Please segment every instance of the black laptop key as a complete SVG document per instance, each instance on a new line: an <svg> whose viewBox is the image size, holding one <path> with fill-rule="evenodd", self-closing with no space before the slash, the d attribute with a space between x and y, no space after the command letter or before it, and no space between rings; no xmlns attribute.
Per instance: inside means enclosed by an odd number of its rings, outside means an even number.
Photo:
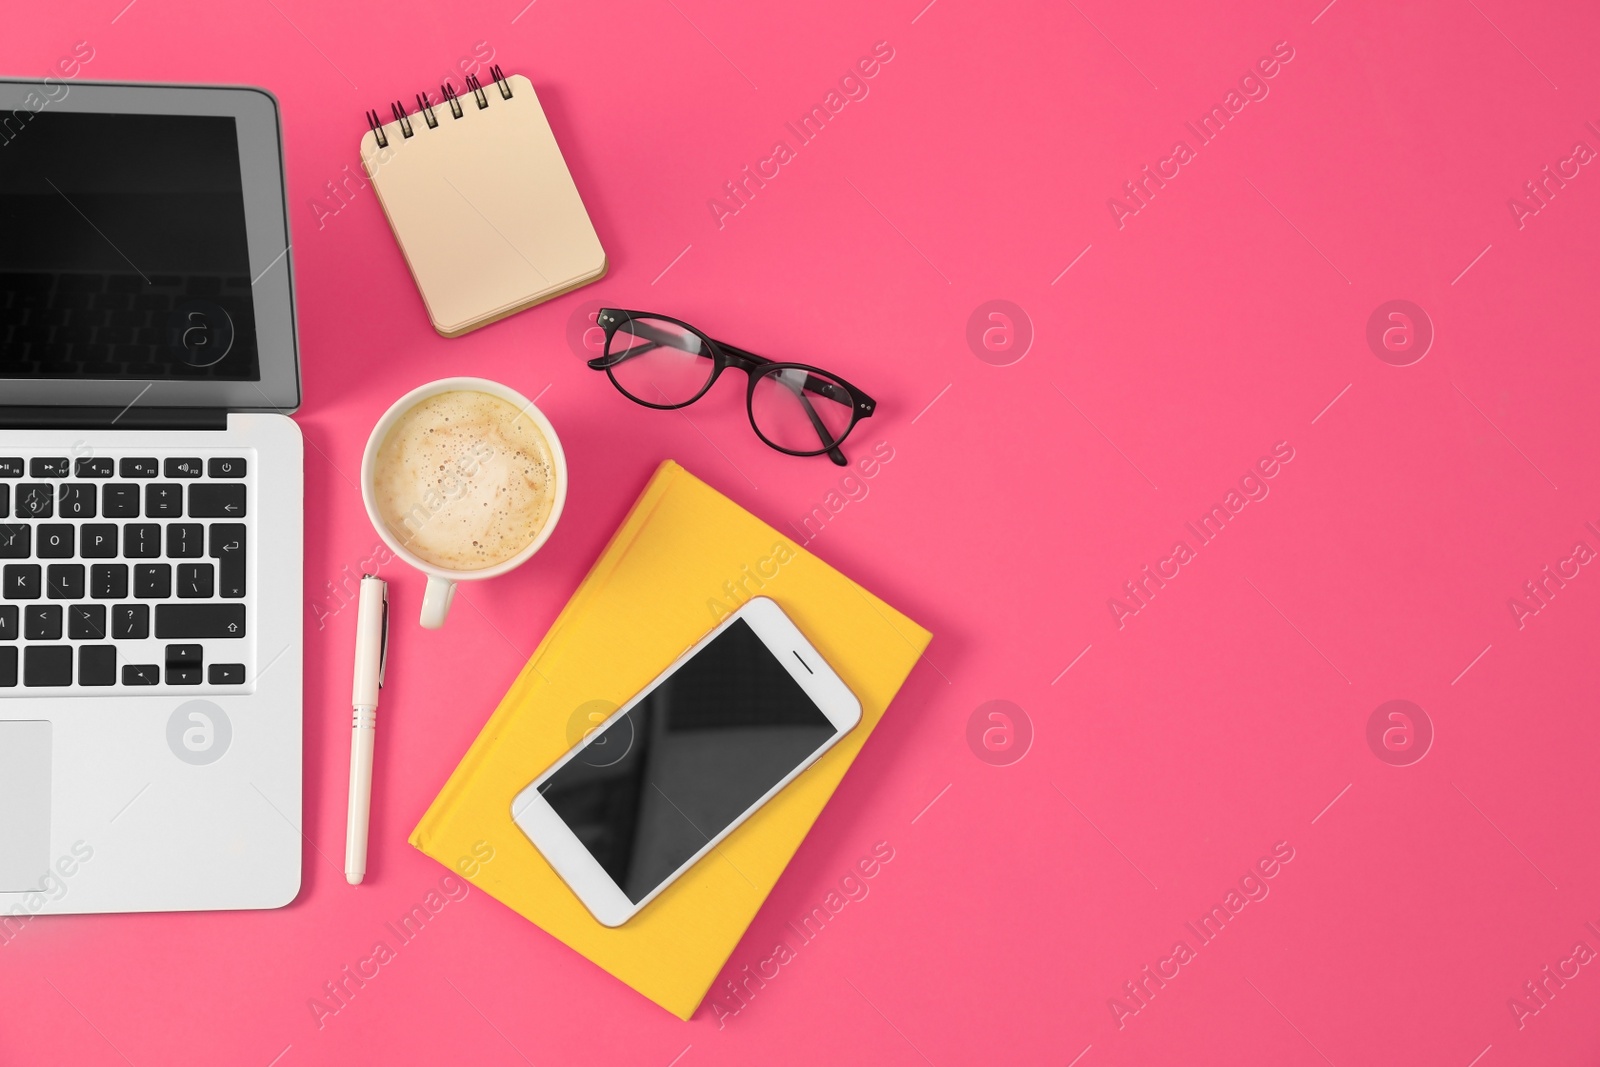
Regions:
<svg viewBox="0 0 1600 1067"><path fill-rule="evenodd" d="M19 636L19 608L15 605L0 605L0 642L16 641Z"/></svg>
<svg viewBox="0 0 1600 1067"><path fill-rule="evenodd" d="M42 567L37 564L7 564L0 573L0 595L9 600L35 600L40 598L42 591Z"/></svg>
<svg viewBox="0 0 1600 1067"><path fill-rule="evenodd" d="M167 685L198 685L202 683L203 673L201 666L190 666L180 667L168 666L165 671Z"/></svg>
<svg viewBox="0 0 1600 1067"><path fill-rule="evenodd" d="M18 649L14 646L0 647L0 688L10 688L17 686L18 676Z"/></svg>
<svg viewBox="0 0 1600 1067"><path fill-rule="evenodd" d="M207 668L209 685L242 685L245 680L245 665L236 664L212 664Z"/></svg>
<svg viewBox="0 0 1600 1067"><path fill-rule="evenodd" d="M177 565L177 596L181 599L210 599L214 594L214 570L212 565L208 563Z"/></svg>
<svg viewBox="0 0 1600 1067"><path fill-rule="evenodd" d="M238 604L197 603L193 604L163 603L155 606L155 636L160 639L243 638L246 634L244 605Z"/></svg>
<svg viewBox="0 0 1600 1067"><path fill-rule="evenodd" d="M38 558L70 558L74 557L75 529L71 524L42 524L38 527L37 554Z"/></svg>
<svg viewBox="0 0 1600 1067"><path fill-rule="evenodd" d="M168 644L165 649L165 662L168 667L181 666L200 666L203 662L203 646L196 644Z"/></svg>
<svg viewBox="0 0 1600 1067"><path fill-rule="evenodd" d="M62 518L74 518L87 519L96 517L97 486L92 483L66 483L60 487L59 513Z"/></svg>
<svg viewBox="0 0 1600 1067"><path fill-rule="evenodd" d="M47 687L68 686L72 685L72 645L55 645L51 646L32 646L24 648L24 685L30 687Z"/></svg>
<svg viewBox="0 0 1600 1067"><path fill-rule="evenodd" d="M0 518L7 518L10 514L10 486L6 483L0 483Z"/></svg>
<svg viewBox="0 0 1600 1067"><path fill-rule="evenodd" d="M92 598L100 600L122 599L127 596L128 582L128 565L121 563L95 564L90 567L90 594Z"/></svg>
<svg viewBox="0 0 1600 1067"><path fill-rule="evenodd" d="M165 478L199 478L203 472L201 460L197 458L166 458L164 465Z"/></svg>
<svg viewBox="0 0 1600 1067"><path fill-rule="evenodd" d="M113 638L119 640L142 640L149 637L150 625L149 604L120 604L113 607L111 614Z"/></svg>
<svg viewBox="0 0 1600 1067"><path fill-rule="evenodd" d="M189 517L238 519L246 516L246 486L242 483L210 483L192 485L189 489Z"/></svg>
<svg viewBox="0 0 1600 1067"><path fill-rule="evenodd" d="M118 527L111 523L82 524L79 531L80 543L80 555L85 558L115 558L117 554L118 536Z"/></svg>
<svg viewBox="0 0 1600 1067"><path fill-rule="evenodd" d="M146 486L145 501L145 516L152 518L170 518L181 517L183 513L183 497L182 486L170 483L151 483Z"/></svg>
<svg viewBox="0 0 1600 1067"><path fill-rule="evenodd" d="M204 555L204 529L201 524L175 523L167 525L167 556L174 558L196 558Z"/></svg>
<svg viewBox="0 0 1600 1067"><path fill-rule="evenodd" d="M141 599L165 599L171 597L171 565L164 563L156 564L139 564L134 566L134 596Z"/></svg>
<svg viewBox="0 0 1600 1067"><path fill-rule="evenodd" d="M76 477L85 478L111 478L114 473L114 463L110 457L82 457L75 460L74 473Z"/></svg>
<svg viewBox="0 0 1600 1067"><path fill-rule="evenodd" d="M53 516L53 504L54 490L52 485L37 483L21 483L17 488L15 507L16 518L49 518Z"/></svg>
<svg viewBox="0 0 1600 1067"><path fill-rule="evenodd" d="M116 648L111 645L84 645L78 649L78 685L83 686L110 686L116 683Z"/></svg>
<svg viewBox="0 0 1600 1067"><path fill-rule="evenodd" d="M161 553L161 528L158 524L139 523L123 525L123 555L128 558L142 559L159 557Z"/></svg>
<svg viewBox="0 0 1600 1067"><path fill-rule="evenodd" d="M50 600L79 600L84 597L85 583L85 566L79 563L70 564L51 564L46 569L46 590Z"/></svg>
<svg viewBox="0 0 1600 1067"><path fill-rule="evenodd" d="M130 664L122 666L122 685L127 686L145 686L158 685L160 681L160 667L155 664Z"/></svg>
<svg viewBox="0 0 1600 1067"><path fill-rule="evenodd" d="M68 606L67 617L67 635L72 640L105 640L107 636L106 619L107 619L106 606L101 604L77 604Z"/></svg>
<svg viewBox="0 0 1600 1067"><path fill-rule="evenodd" d="M31 555L31 527L27 524L12 524L0 523L0 558L17 559L25 559Z"/></svg>
<svg viewBox="0 0 1600 1067"><path fill-rule="evenodd" d="M153 458L126 457L121 459L119 463L119 470L122 478L153 478L158 476L160 471L158 461Z"/></svg>
<svg viewBox="0 0 1600 1067"><path fill-rule="evenodd" d="M209 556L218 561L219 579L218 596L227 599L239 599L246 595L246 562L245 557L246 529L245 524L217 523L210 526L209 537Z"/></svg>
<svg viewBox="0 0 1600 1067"><path fill-rule="evenodd" d="M125 483L111 483L103 486L101 511L106 518L125 518L138 517L140 513L139 504L139 489L137 485Z"/></svg>
<svg viewBox="0 0 1600 1067"><path fill-rule="evenodd" d="M63 634L62 615L61 605L29 605L24 611L24 638L30 641L51 641L60 640Z"/></svg>
<svg viewBox="0 0 1600 1067"><path fill-rule="evenodd" d="M0 478L14 478L21 477L23 473L23 460L19 457L0 457Z"/></svg>
<svg viewBox="0 0 1600 1067"><path fill-rule="evenodd" d="M70 463L68 457L36 457L30 460L29 467L30 476L36 478L63 478L68 476L70 469Z"/></svg>
<svg viewBox="0 0 1600 1067"><path fill-rule="evenodd" d="M246 459L234 457L223 457L221 458L211 458L208 462L208 472L210 477L216 479L234 479L246 477L247 469Z"/></svg>

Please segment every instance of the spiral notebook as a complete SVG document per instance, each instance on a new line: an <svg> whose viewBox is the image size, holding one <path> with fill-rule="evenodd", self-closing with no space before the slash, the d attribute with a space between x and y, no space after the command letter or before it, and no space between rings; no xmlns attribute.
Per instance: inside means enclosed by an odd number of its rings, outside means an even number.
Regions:
<svg viewBox="0 0 1600 1067"><path fill-rule="evenodd" d="M420 292L435 330L453 338L599 279L608 269L605 254L530 80L520 75L505 76L497 65L487 90L474 75L467 78L469 96L458 96L450 82L441 86L441 101L419 92L415 112L399 101L391 105L392 120L384 124L375 110L367 113L369 129L360 142L361 159Z"/></svg>

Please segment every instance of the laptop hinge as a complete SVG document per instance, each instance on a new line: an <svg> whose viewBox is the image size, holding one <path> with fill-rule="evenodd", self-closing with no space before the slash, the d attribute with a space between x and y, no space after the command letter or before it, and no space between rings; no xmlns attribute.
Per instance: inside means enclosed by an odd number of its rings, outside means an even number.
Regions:
<svg viewBox="0 0 1600 1067"><path fill-rule="evenodd" d="M226 430L228 412L224 409L128 406L123 408L90 406L0 406L0 429L205 430Z"/></svg>

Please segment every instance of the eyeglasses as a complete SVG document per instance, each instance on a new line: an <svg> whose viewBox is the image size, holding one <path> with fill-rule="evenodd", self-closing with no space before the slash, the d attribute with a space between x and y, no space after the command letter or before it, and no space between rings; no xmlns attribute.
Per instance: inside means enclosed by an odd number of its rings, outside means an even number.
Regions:
<svg viewBox="0 0 1600 1067"><path fill-rule="evenodd" d="M638 404L662 410L680 409L700 399L726 368L734 367L747 372L747 410L753 430L771 448L795 456L828 455L837 466L848 462L839 447L859 420L871 416L876 404L870 397L834 374L804 364L774 361L714 339L680 320L657 314L615 309L600 309L596 322L605 332L605 354L586 363L592 369L605 371L619 391Z"/></svg>

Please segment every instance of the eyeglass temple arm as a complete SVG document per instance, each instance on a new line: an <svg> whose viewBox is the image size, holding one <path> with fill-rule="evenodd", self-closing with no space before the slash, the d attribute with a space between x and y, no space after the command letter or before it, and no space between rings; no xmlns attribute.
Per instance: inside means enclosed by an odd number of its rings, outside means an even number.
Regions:
<svg viewBox="0 0 1600 1067"><path fill-rule="evenodd" d="M698 347L699 339L692 334L685 338L680 338L632 318L627 325L628 332L635 337L648 339L650 343L637 345L613 356L603 356L587 361L590 367L597 370L615 366L659 348L668 347L710 358L710 354L699 347L692 349L686 348L684 343L691 338Z"/></svg>
<svg viewBox="0 0 1600 1067"><path fill-rule="evenodd" d="M657 340L634 346L623 352L610 356L603 356L588 361L588 365L593 369L601 370L616 366L660 348L667 346Z"/></svg>
<svg viewBox="0 0 1600 1067"><path fill-rule="evenodd" d="M804 394L804 387L795 384L781 373L772 376L781 384L792 392L800 402L821 442L825 444L831 440L831 435L815 410L813 405ZM835 444L827 450L826 454L835 465L846 466L848 461L839 446ZM809 374L805 374L808 380L814 377Z"/></svg>

